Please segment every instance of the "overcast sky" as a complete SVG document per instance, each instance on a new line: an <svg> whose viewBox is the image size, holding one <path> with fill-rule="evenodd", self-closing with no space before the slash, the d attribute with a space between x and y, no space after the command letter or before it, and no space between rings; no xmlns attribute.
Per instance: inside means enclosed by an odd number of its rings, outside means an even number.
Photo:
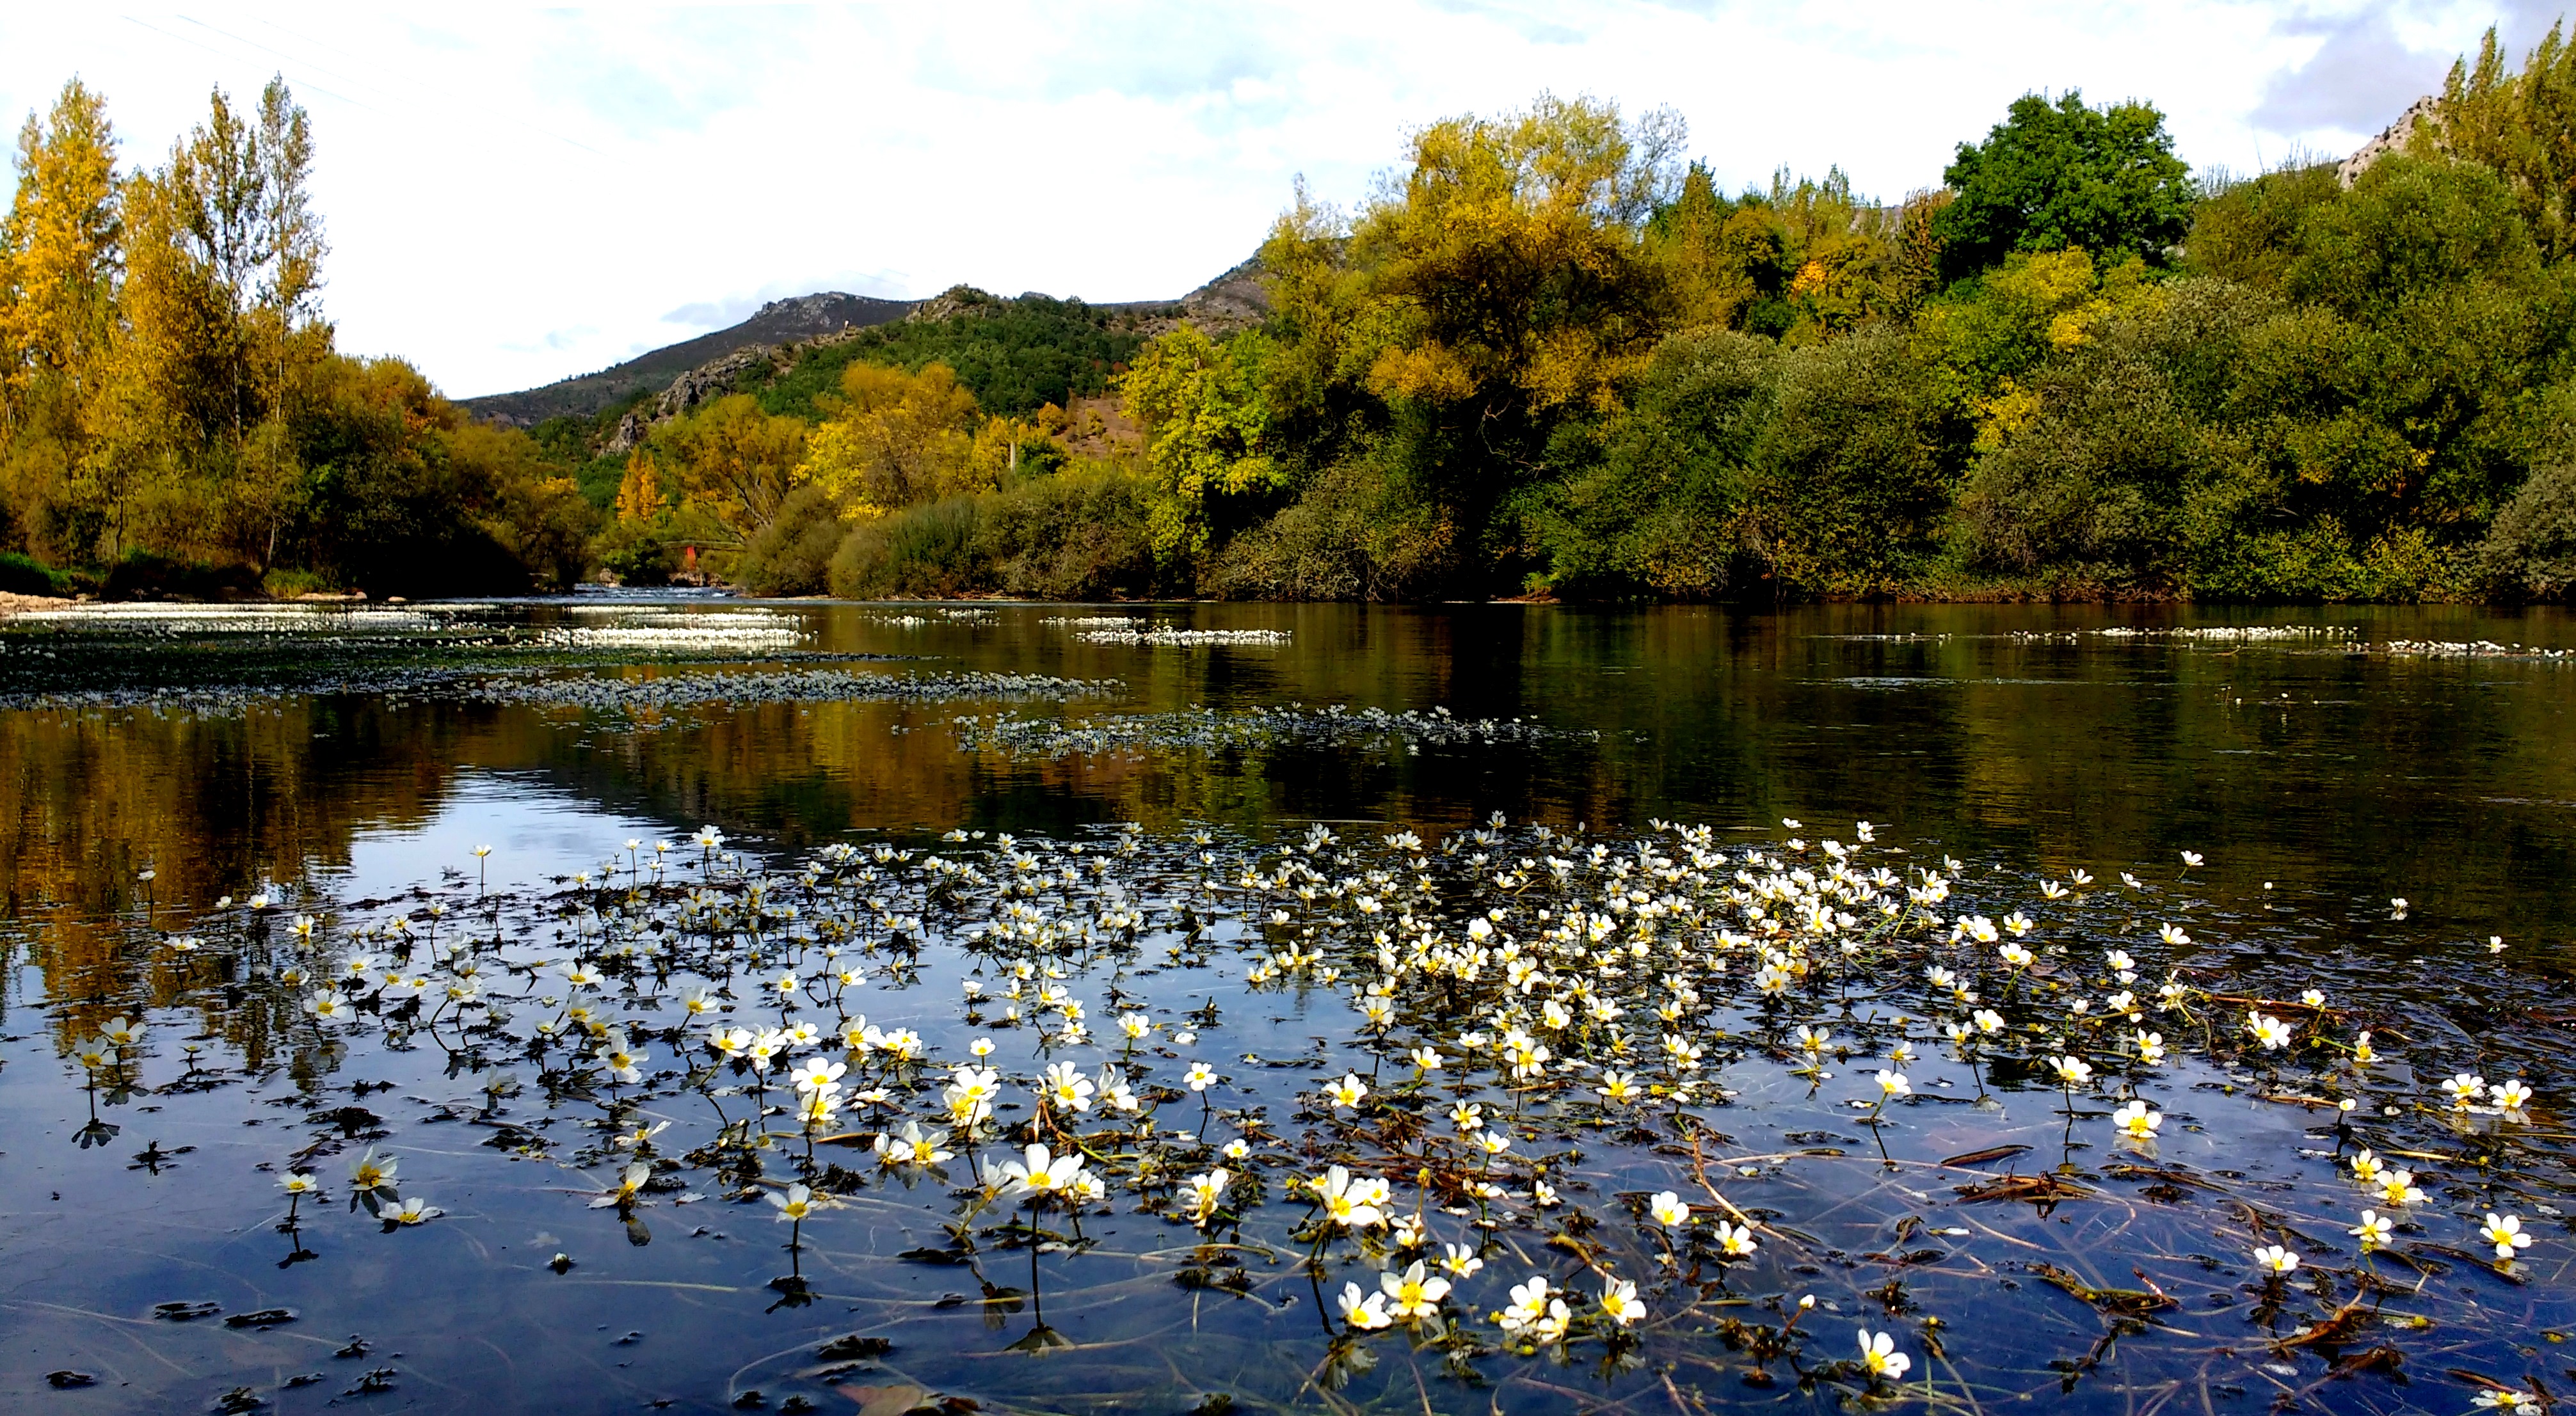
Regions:
<svg viewBox="0 0 2576 1416"><path fill-rule="evenodd" d="M316 188L332 246L325 303L347 351L403 354L456 397L513 389L595 369L739 319L765 299L823 289L909 298L959 283L1104 300L1174 297L1249 254L1303 172L1321 197L1347 204L1399 156L1406 129L1453 112L1504 110L1547 88L1683 113L1694 150L1730 185L1840 164L1864 193L1889 197L1934 184L1957 141L1982 135L2014 97L2033 89L2155 101L2194 168L2269 166L2296 150L2340 156L2390 121L2493 23L2520 46L2540 37L2555 5L2016 1L1803 4L1622 0L983 5L914 2L821 9L745 7L542 9L465 3L120 13L77 5L13 6L0 19L0 104L14 120L76 73L107 95L128 164L156 160L203 111L210 85L247 97L281 70L315 117L320 149Z"/></svg>

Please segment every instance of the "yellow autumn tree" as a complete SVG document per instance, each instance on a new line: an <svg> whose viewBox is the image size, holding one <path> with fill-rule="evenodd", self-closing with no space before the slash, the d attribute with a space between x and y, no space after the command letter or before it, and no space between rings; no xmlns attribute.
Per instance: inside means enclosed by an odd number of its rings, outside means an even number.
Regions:
<svg viewBox="0 0 2576 1416"><path fill-rule="evenodd" d="M854 362L841 375L839 411L813 431L796 477L819 486L852 518L867 518L945 496L991 489L995 479L979 474L974 433L981 419L976 400L945 364L931 363L918 372Z"/></svg>
<svg viewBox="0 0 2576 1416"><path fill-rule="evenodd" d="M9 354L0 382L9 446L6 490L18 526L42 525L58 554L86 555L99 532L98 517L77 515L67 504L72 483L95 448L99 388L116 326L115 301L122 231L120 194L114 171L116 141L101 97L74 78L64 88L43 120L31 114L18 137L16 193L5 225L1 225L0 335Z"/></svg>
<svg viewBox="0 0 2576 1416"><path fill-rule="evenodd" d="M635 448L629 455L614 505L617 522L626 526L640 526L656 522L665 514L668 505L662 491L658 469L650 452L643 448Z"/></svg>
<svg viewBox="0 0 2576 1416"><path fill-rule="evenodd" d="M1669 165L1681 139L1678 120L1660 112L1628 124L1614 103L1543 95L1526 110L1493 118L1466 116L1435 123L1413 135L1411 169L1365 209L1351 234L1350 260L1365 272L1364 338L1374 346L1366 382L1381 395L1437 403L1504 400L1535 411L1563 405L1615 406L1618 384L1638 367L1667 324L1662 284L1643 244L1643 226L1672 181Z"/></svg>
<svg viewBox="0 0 2576 1416"><path fill-rule="evenodd" d="M684 509L702 514L739 546L775 519L789 492L798 484L807 448L808 426L801 418L765 413L752 397L732 394L657 429L652 442L658 459L676 468Z"/></svg>

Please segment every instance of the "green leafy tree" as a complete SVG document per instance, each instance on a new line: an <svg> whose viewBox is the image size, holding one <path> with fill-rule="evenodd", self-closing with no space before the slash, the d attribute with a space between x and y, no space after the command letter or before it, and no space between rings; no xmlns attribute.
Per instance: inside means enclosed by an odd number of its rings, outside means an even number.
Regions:
<svg viewBox="0 0 2576 1416"><path fill-rule="evenodd" d="M2474 66L2463 60L2452 67L2432 122L2421 129L2415 148L2479 164L2496 172L2511 190L2534 237L2554 259L2576 249L2576 46L2565 41L2563 20L2553 26L2517 72L2509 68L2493 27L2486 34Z"/></svg>
<svg viewBox="0 0 2576 1416"><path fill-rule="evenodd" d="M2017 100L1983 144L1962 143L1943 180L1957 195L1938 217L1945 273L1956 279L1986 269L2011 252L2081 249L2108 257L2132 253L2155 265L2188 232L2193 196L2187 166L2174 156L2162 113L2145 102L2127 101L2096 110L2072 89L2054 103L2034 93Z"/></svg>
<svg viewBox="0 0 2576 1416"><path fill-rule="evenodd" d="M1130 414L1148 430L1148 465L1156 477L1158 493L1151 520L1154 547L1164 557L1199 555L1209 547L1212 499L1247 498L1279 489L1285 472L1265 444L1270 415L1264 380L1274 346L1264 335L1248 331L1220 345L1186 324L1146 347L1118 384Z"/></svg>

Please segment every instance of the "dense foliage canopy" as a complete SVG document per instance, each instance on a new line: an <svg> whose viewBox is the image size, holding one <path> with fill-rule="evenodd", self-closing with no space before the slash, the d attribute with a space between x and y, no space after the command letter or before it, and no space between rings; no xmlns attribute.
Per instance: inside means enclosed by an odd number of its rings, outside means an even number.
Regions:
<svg viewBox="0 0 2576 1416"><path fill-rule="evenodd" d="M586 568L590 511L524 435L473 425L405 364L339 355L319 308L325 240L307 188L315 148L306 114L279 80L245 113L217 90L208 115L157 167L121 173L103 99L75 79L43 116L30 115L17 142L18 185L0 243L0 542L121 589L212 591L356 584L381 593L441 593L567 583Z"/></svg>
<svg viewBox="0 0 2576 1416"><path fill-rule="evenodd" d="M406 367L339 356L318 307L323 239L305 192L314 141L282 83L241 114L224 99L159 168L120 174L102 101L76 81L20 138L18 195L0 239L0 548L99 576L136 557L236 581L440 591L565 582L597 568L645 582L696 567L767 593L1255 596L2504 598L2569 594L2576 555L2576 265L2569 264L2576 55L2556 30L2515 69L2492 41L2458 68L2409 141L2347 182L2329 165L2194 182L2152 104L2026 95L1927 190L1890 204L1861 197L1839 170L1723 193L1672 115L1547 94L1515 113L1450 117L1412 133L1406 161L1347 212L1296 194L1258 254L1267 315L1203 328L1168 310L953 290L901 322L822 339L733 374L731 387L516 431L471 425Z"/></svg>

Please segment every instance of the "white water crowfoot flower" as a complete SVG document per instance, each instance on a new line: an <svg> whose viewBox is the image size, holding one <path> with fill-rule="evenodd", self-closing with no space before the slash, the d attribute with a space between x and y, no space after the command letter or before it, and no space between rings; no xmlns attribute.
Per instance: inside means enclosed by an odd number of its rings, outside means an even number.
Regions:
<svg viewBox="0 0 2576 1416"><path fill-rule="evenodd" d="M2141 1142L2152 1141L2164 1120L2163 1114L2153 1110L2149 1103L2143 1099L2133 1099L2114 1111L2111 1119L2126 1139Z"/></svg>
<svg viewBox="0 0 2576 1416"><path fill-rule="evenodd" d="M2382 1175L2378 1181L2380 1203L2396 1206L2403 1206L2423 1203L2426 1198L2425 1192L2415 1185L2411 1170L2397 1169Z"/></svg>
<svg viewBox="0 0 2576 1416"><path fill-rule="evenodd" d="M2296 1270L2301 1262L2298 1255L2279 1245L2266 1245L2253 1250L2253 1259L2257 1268L2269 1278L2283 1277Z"/></svg>
<svg viewBox="0 0 2576 1416"><path fill-rule="evenodd" d="M916 1120L907 1119L900 1137L881 1132L873 1145L881 1165L892 1167L905 1164L924 1167L943 1163L953 1158L953 1153L940 1148L945 1138L925 1136Z"/></svg>
<svg viewBox="0 0 2576 1416"><path fill-rule="evenodd" d="M1331 1166L1324 1179L1308 1182L1316 1192L1327 1216L1339 1227L1351 1229L1375 1228L1385 1224L1384 1206L1391 1197L1391 1184L1382 1178L1354 1178L1345 1166Z"/></svg>
<svg viewBox="0 0 2576 1416"><path fill-rule="evenodd" d="M789 1079L799 1093L811 1093L837 1084L847 1071L846 1064L818 1056L801 1063L790 1072Z"/></svg>
<svg viewBox="0 0 2576 1416"><path fill-rule="evenodd" d="M1347 1073L1340 1081L1327 1083L1323 1093L1335 1109L1356 1109L1368 1093L1368 1087L1353 1073Z"/></svg>
<svg viewBox="0 0 2576 1416"><path fill-rule="evenodd" d="M1690 1220L1692 1211L1689 1205L1682 1201L1676 1192L1668 1190L1656 1193L1649 1201L1648 1212L1660 1224L1668 1228L1677 1227L1687 1224Z"/></svg>
<svg viewBox="0 0 2576 1416"><path fill-rule="evenodd" d="M1424 1263L1418 1260L1400 1273L1391 1271L1380 1274L1381 1295L1388 1311L1395 1318L1411 1323L1438 1317L1440 1302L1450 1291L1452 1285L1448 1279L1429 1274Z"/></svg>
<svg viewBox="0 0 2576 1416"><path fill-rule="evenodd" d="M1187 1199L1191 1206L1193 1223L1203 1226L1218 1212L1233 1174L1223 1166L1187 1180Z"/></svg>
<svg viewBox="0 0 2576 1416"><path fill-rule="evenodd" d="M1376 1330L1391 1326L1395 1320L1386 1312L1386 1295L1382 1293L1365 1293L1356 1282L1346 1284L1336 1302L1343 1320L1355 1330Z"/></svg>
<svg viewBox="0 0 2576 1416"><path fill-rule="evenodd" d="M2366 1252L2372 1252L2393 1240L2394 1220L2366 1207L2360 1214L2360 1223L2346 1231L2359 1240L2361 1248Z"/></svg>
<svg viewBox="0 0 2576 1416"><path fill-rule="evenodd" d="M635 1204L644 1186L652 1176L653 1168L649 1163L639 1161L628 1164L623 1170L616 1184L592 1200L590 1208L624 1208Z"/></svg>
<svg viewBox="0 0 2576 1416"><path fill-rule="evenodd" d="M1055 1156L1045 1144L1032 1144L1026 1148L1023 1161L1005 1162L998 1171L1005 1198L1027 1195L1043 1200L1052 1197L1082 1194L1087 1179L1082 1156L1077 1152Z"/></svg>
<svg viewBox="0 0 2576 1416"><path fill-rule="evenodd" d="M1748 1256L1756 1252L1759 1246L1754 1232L1749 1225L1736 1225L1722 1219L1716 1226L1716 1234L1722 1254L1729 1258L1739 1258Z"/></svg>
<svg viewBox="0 0 2576 1416"><path fill-rule="evenodd" d="M2288 1044L2292 1037L2292 1029L2279 1018L2254 1011L2247 1015L2246 1029L2265 1051L2278 1050Z"/></svg>
<svg viewBox="0 0 2576 1416"><path fill-rule="evenodd" d="M413 1197L403 1201L400 1205L383 1212L388 1227L420 1225L443 1214L443 1210L429 1205L423 1198Z"/></svg>
<svg viewBox="0 0 2576 1416"><path fill-rule="evenodd" d="M1901 1381L1913 1361L1908 1355L1895 1351L1893 1334L1888 1332L1872 1333L1864 1328L1858 1331L1862 1363L1873 1380Z"/></svg>
<svg viewBox="0 0 2576 1416"><path fill-rule="evenodd" d="M1050 1106L1075 1112L1085 1112L1090 1109L1096 1088L1093 1082L1071 1061L1053 1063L1046 1071L1042 1099Z"/></svg>
<svg viewBox="0 0 2576 1416"><path fill-rule="evenodd" d="M2516 1413L2541 1411L2546 1409L2543 1399L2534 1394L2504 1387L2490 1387L2480 1391L2473 1400L2473 1405L2480 1408Z"/></svg>
<svg viewBox="0 0 2576 1416"><path fill-rule="evenodd" d="M2489 1212L2479 1232L2486 1241L2493 1245L2497 1259L2507 1263L2515 1258L2519 1250L2530 1247L2534 1241L2532 1235L2523 1231L2519 1216Z"/></svg>
<svg viewBox="0 0 2576 1416"><path fill-rule="evenodd" d="M381 1156L376 1148L371 1146L351 1167L351 1184L353 1191L363 1194L372 1193L389 1199L394 1196L398 1159Z"/></svg>
<svg viewBox="0 0 2576 1416"><path fill-rule="evenodd" d="M2533 1096L2533 1089L2519 1079L2509 1079L2492 1085L2490 1098L2500 1111L2508 1113L2520 1113Z"/></svg>
<svg viewBox="0 0 2576 1416"><path fill-rule="evenodd" d="M642 1080L641 1065L649 1060L649 1056L632 1046L622 1031L612 1029L595 1054L596 1058L618 1083L635 1084Z"/></svg>
<svg viewBox="0 0 2576 1416"><path fill-rule="evenodd" d="M2476 1074L2463 1072L2454 1076L2442 1084L2451 1094L2454 1108L2462 1110L2468 1110L2473 1103L2486 1093L2487 1085L2482 1077Z"/></svg>
<svg viewBox="0 0 2576 1416"><path fill-rule="evenodd" d="M783 1192L770 1191L765 1198L778 1212L775 1218L785 1222L798 1223L810 1216L818 1206L809 1187L800 1183L787 1185Z"/></svg>
<svg viewBox="0 0 2576 1416"><path fill-rule="evenodd" d="M1551 1344L1562 1338L1573 1316L1564 1300L1553 1296L1547 1280L1541 1276L1535 1276L1510 1289L1511 1305L1493 1315L1493 1320L1509 1335L1533 1339L1541 1345Z"/></svg>
<svg viewBox="0 0 2576 1416"><path fill-rule="evenodd" d="M1601 1312L1604 1318L1621 1328L1631 1326L1645 1314L1644 1306L1637 1300L1635 1282L1605 1276L1600 1301Z"/></svg>

